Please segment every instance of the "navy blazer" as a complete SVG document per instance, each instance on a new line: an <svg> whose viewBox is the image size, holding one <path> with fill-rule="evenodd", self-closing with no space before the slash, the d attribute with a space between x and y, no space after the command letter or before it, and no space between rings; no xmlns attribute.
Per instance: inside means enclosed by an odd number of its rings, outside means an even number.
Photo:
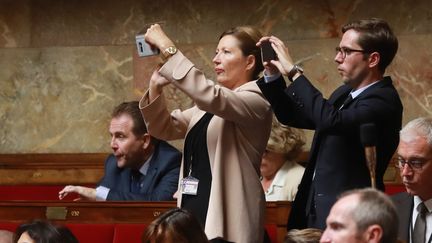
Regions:
<svg viewBox="0 0 432 243"><path fill-rule="evenodd" d="M105 160L105 172L104 176L98 185L106 187L110 189L107 200L111 201L118 200L158 201L173 200L173 195L177 190L181 158L181 154L176 148L161 140L155 148L147 173L142 183L143 185L139 194L131 192L131 168L118 168L116 158L112 154Z"/></svg>
<svg viewBox="0 0 432 243"><path fill-rule="evenodd" d="M389 162L398 145L399 139L399 132L401 128L403 107L398 94L392 83L391 79L387 77L367 89L340 110L341 105L351 91L351 86L343 85L334 91L328 100L323 97L320 91L315 88L305 76L301 75L288 88L282 76L273 82L267 83L261 78L257 83L263 93L270 103L276 116L281 123L298 128L315 130L309 160L291 211L287 229L314 227L324 229L326 218L338 195L342 192L350 189L367 187L371 186L369 172L365 160L364 149L360 140L360 125L367 123L374 123L377 128L377 155L376 180L378 189L384 190L383 176ZM310 207L307 209L309 194L313 195L316 214L316 225L308 225L307 217L310 213Z"/></svg>
<svg viewBox="0 0 432 243"><path fill-rule="evenodd" d="M410 242L409 235L410 226L412 215L414 204L414 197L405 192L404 192L393 195L391 198L395 204L399 220L398 238L403 241L406 242Z"/></svg>

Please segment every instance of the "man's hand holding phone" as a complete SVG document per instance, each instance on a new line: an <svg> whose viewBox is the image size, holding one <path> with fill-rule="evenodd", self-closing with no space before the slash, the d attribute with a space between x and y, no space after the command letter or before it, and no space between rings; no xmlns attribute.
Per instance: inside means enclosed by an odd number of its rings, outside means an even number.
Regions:
<svg viewBox="0 0 432 243"><path fill-rule="evenodd" d="M266 75L273 75L279 73L279 71L275 65L270 62L273 60L277 60L277 55L271 44L268 37L266 38L264 37L256 44L260 46L261 50L261 54L262 62L264 66Z"/></svg>

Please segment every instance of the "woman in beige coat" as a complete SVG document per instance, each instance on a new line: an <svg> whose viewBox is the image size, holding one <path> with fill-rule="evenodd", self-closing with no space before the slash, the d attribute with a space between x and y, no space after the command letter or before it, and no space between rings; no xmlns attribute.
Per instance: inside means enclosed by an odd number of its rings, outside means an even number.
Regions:
<svg viewBox="0 0 432 243"><path fill-rule="evenodd" d="M253 27L236 27L225 32L221 35L213 61L218 83L208 80L174 45L158 24L150 26L145 36L146 41L161 51L167 62L151 76L149 88L140 102L141 110L151 135L164 140L171 140L185 138L184 154L180 176L178 206L190 211L198 218L211 242L261 243L263 238L265 201L263 191L259 180L261 156L265 149L270 132L272 119L272 113L268 103L253 80L257 79L263 68L261 61L260 49L255 45L262 35ZM191 98L195 104L191 109L168 111L163 94L163 87L169 84L173 85Z"/></svg>

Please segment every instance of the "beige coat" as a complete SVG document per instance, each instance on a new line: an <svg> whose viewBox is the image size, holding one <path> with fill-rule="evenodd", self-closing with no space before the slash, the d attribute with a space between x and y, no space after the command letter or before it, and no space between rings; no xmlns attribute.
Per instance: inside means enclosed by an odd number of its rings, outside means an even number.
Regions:
<svg viewBox="0 0 432 243"><path fill-rule="evenodd" d="M157 98L149 104L148 91L140 101L141 110L151 135L164 140L169 140L185 138L187 133L200 119L206 111L215 115L210 121L207 132L207 142L212 178L208 210L205 227L205 231L209 239L221 237L226 240L238 243L245 243L262 242L264 227L264 221L265 199L259 179L259 171L262 153L265 149L270 132L272 120L272 112L268 102L263 96L255 82L249 82L233 90L222 87L207 79L182 53L178 52L159 70L160 74L169 80L192 99L195 103L194 107L183 111L175 110L169 114L163 95ZM179 178L183 178L183 162ZM181 203L181 197L178 202L179 207Z"/></svg>

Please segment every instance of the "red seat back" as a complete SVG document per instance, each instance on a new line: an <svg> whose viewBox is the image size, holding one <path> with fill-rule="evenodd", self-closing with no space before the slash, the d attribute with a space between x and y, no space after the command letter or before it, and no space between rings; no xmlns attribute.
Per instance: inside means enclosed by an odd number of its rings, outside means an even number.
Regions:
<svg viewBox="0 0 432 243"><path fill-rule="evenodd" d="M116 223L114 232L113 243L123 243L128 242L132 243L136 242L137 243L141 242L141 238L144 231L146 227L146 225L142 224L117 224Z"/></svg>

